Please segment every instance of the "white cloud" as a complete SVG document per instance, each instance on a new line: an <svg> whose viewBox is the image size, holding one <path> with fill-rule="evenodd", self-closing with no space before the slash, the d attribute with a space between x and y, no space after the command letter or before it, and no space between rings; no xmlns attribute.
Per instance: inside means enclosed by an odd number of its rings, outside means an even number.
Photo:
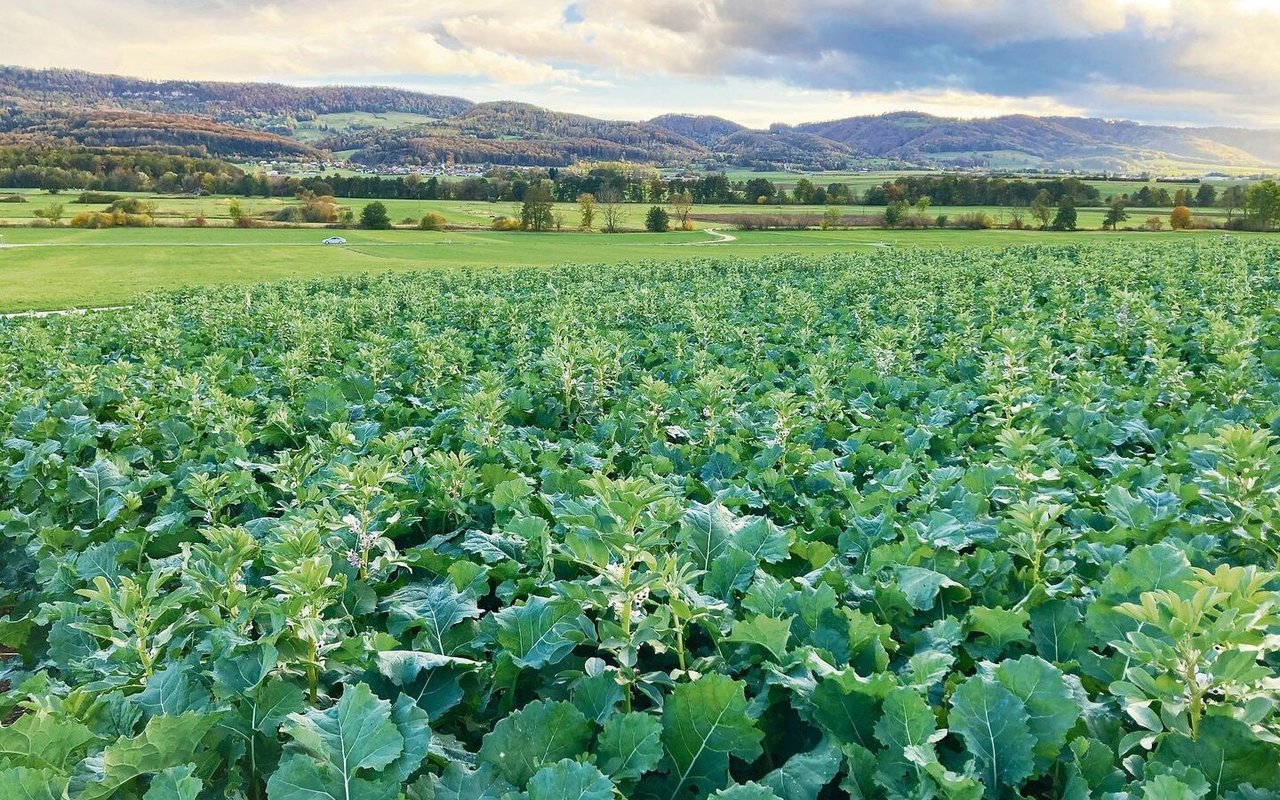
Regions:
<svg viewBox="0 0 1280 800"><path fill-rule="evenodd" d="M347 0L283 0L251 5L229 0L51 0L39 6L8 8L0 34L0 61L31 66L70 67L155 78L264 79L314 84L319 75L344 82L389 82L483 98L505 97L549 104L567 110L634 118L664 111L716 112L754 125L774 120L791 122L905 108L967 116L1007 113L1080 113L1180 121L1280 122L1280 3L1264 0L795 0L397 0L355 7Z"/></svg>

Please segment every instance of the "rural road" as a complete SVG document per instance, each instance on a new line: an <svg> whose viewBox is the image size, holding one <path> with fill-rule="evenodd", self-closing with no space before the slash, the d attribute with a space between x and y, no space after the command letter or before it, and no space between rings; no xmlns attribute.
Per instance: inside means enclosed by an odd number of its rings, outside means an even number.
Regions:
<svg viewBox="0 0 1280 800"><path fill-rule="evenodd" d="M0 314L0 319L35 318L70 315L77 315L118 310L126 310L133 307L128 305L116 306L54 310L17 312Z"/></svg>

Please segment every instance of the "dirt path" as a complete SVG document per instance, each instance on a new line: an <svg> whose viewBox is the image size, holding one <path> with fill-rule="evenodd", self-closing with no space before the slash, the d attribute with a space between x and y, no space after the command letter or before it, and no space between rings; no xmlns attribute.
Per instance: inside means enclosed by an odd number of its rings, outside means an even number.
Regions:
<svg viewBox="0 0 1280 800"><path fill-rule="evenodd" d="M116 306L54 310L17 312L0 314L0 319L35 318L40 318L54 316L77 315L129 309L133 306Z"/></svg>

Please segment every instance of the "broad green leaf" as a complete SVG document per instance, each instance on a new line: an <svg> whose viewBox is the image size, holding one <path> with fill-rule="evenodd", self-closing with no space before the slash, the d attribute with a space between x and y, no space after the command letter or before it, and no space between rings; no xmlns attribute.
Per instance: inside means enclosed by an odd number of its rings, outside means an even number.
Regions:
<svg viewBox="0 0 1280 800"><path fill-rule="evenodd" d="M202 788L203 784L201 780L192 776L196 765L189 764L184 766L169 768L159 773L152 779L150 787L142 800L196 800Z"/></svg>
<svg viewBox="0 0 1280 800"><path fill-rule="evenodd" d="M784 659L791 634L792 617L776 618L757 615L749 619L740 619L735 621L731 634L727 637L726 641L754 644L764 649L776 660Z"/></svg>
<svg viewBox="0 0 1280 800"><path fill-rule="evenodd" d="M197 681L198 669L193 662L181 662L173 664L157 673L149 679L144 690L132 699L151 716L169 715L174 716L189 712L200 712L209 708L212 699L210 693Z"/></svg>
<svg viewBox="0 0 1280 800"><path fill-rule="evenodd" d="M919 770L915 762L907 753L912 749L923 749L931 753L934 744L943 734L937 730L937 721L932 710L924 697L912 689L897 688L888 692L882 704L882 713L874 729L876 738L884 747L878 757L879 771L894 781L899 781L909 774L918 774Z"/></svg>
<svg viewBox="0 0 1280 800"><path fill-rule="evenodd" d="M419 768L428 752L431 734L427 713L416 704L413 698L402 694L397 700L392 709L392 720L403 740L403 750L398 758L388 766L387 771L395 775L399 781L404 782Z"/></svg>
<svg viewBox="0 0 1280 800"><path fill-rule="evenodd" d="M615 672L606 670L595 674L589 674L579 679L574 685L571 701L587 718L602 724L612 716L623 699L623 690L617 681Z"/></svg>
<svg viewBox="0 0 1280 800"><path fill-rule="evenodd" d="M946 575L925 568L908 566L898 566L896 570L898 585L912 607L917 610L924 611L931 610L935 606L939 592L944 587L957 587L961 585Z"/></svg>
<svg viewBox="0 0 1280 800"><path fill-rule="evenodd" d="M444 635L450 628L466 619L479 617L481 612L474 600L456 590L448 582L426 585L414 584L394 592L383 601L380 608L389 615L388 632L397 636L412 628L420 628L426 645L434 653L449 655L444 642Z"/></svg>
<svg viewBox="0 0 1280 800"><path fill-rule="evenodd" d="M768 787L782 800L813 800L835 778L842 761L841 752L832 740L825 739L814 750L794 755L782 766L765 775L760 781L762 785Z"/></svg>
<svg viewBox="0 0 1280 800"><path fill-rule="evenodd" d="M616 781L634 780L656 767L663 755L662 740L662 723L655 715L639 712L631 712L611 717L605 722L596 746L596 759L602 771Z"/></svg>
<svg viewBox="0 0 1280 800"><path fill-rule="evenodd" d="M577 645L587 639L583 629L586 619L579 604L569 599L552 600L536 596L530 598L522 605L509 607L491 616L497 627L497 640L500 647L520 666L535 669L560 662Z"/></svg>
<svg viewBox="0 0 1280 800"><path fill-rule="evenodd" d="M527 796L531 800L611 800L613 796L613 783L593 765L580 763L567 758L542 768L529 780Z"/></svg>
<svg viewBox="0 0 1280 800"><path fill-rule="evenodd" d="M1210 788L1206 785L1198 790L1191 787L1169 775L1159 775L1143 782L1142 787L1142 800L1202 800Z"/></svg>
<svg viewBox="0 0 1280 800"><path fill-rule="evenodd" d="M303 690L295 684L285 681L269 679L251 691L247 703L242 704L242 709L247 709L250 729L266 734L275 732L287 717L303 708Z"/></svg>
<svg viewBox="0 0 1280 800"><path fill-rule="evenodd" d="M100 459L87 468L73 468L67 482L67 499L74 504L89 504L93 509L95 519L102 519L106 516L103 512L112 496L116 494L127 482L118 469L111 461Z"/></svg>
<svg viewBox="0 0 1280 800"><path fill-rule="evenodd" d="M411 798L425 800L500 800L515 792L515 787L503 780L493 764L483 763L474 770L469 770L459 761L450 761L439 776L429 775L420 782L410 794Z"/></svg>
<svg viewBox="0 0 1280 800"><path fill-rule="evenodd" d="M152 718L147 724L142 734L134 738L121 740L106 747L99 762L84 762L72 780L71 795L78 800L103 800L111 796L124 785L143 775L155 774L171 767L177 767L193 761L204 737L214 725L217 719L216 715L188 713L177 717L161 716Z"/></svg>
<svg viewBox="0 0 1280 800"><path fill-rule="evenodd" d="M940 683L947 677L955 661L955 657L952 653L935 650L925 650L914 654L908 659L906 673L903 680L911 686L919 690L927 690Z"/></svg>
<svg viewBox="0 0 1280 800"><path fill-rule="evenodd" d="M735 785L717 791L710 797L722 800L782 800L768 787L752 782L748 783Z"/></svg>
<svg viewBox="0 0 1280 800"><path fill-rule="evenodd" d="M343 771L342 766L316 760L303 753L293 752L285 755L267 782L267 792L269 800L398 800L400 785L391 775L363 778L353 777Z"/></svg>
<svg viewBox="0 0 1280 800"><path fill-rule="evenodd" d="M22 715L8 727L0 727L0 759L6 760L15 765L23 765L34 768L52 768L60 771L68 769L71 756L96 738L91 730L78 722L56 719L47 712L39 711Z"/></svg>
<svg viewBox="0 0 1280 800"><path fill-rule="evenodd" d="M59 772L49 768L37 769L22 766L8 769L0 768L0 797L16 800L62 800L68 783L67 777Z"/></svg>
<svg viewBox="0 0 1280 800"><path fill-rule="evenodd" d="M669 798L700 798L728 785L729 756L735 756L746 761L754 760L759 754L762 735L748 716L743 684L720 674L709 674L691 683L679 685L667 700L663 710L663 742L671 768L668 786L663 790Z"/></svg>
<svg viewBox="0 0 1280 800"><path fill-rule="evenodd" d="M1083 618L1078 608L1069 602L1061 600L1052 600L1030 611L1032 637L1037 653L1048 661L1058 664L1077 661L1084 653L1087 646Z"/></svg>
<svg viewBox="0 0 1280 800"><path fill-rule="evenodd" d="M769 519L755 516L749 516L740 519L733 529L733 544L756 560L768 563L779 563L787 558L790 554L791 537Z"/></svg>
<svg viewBox="0 0 1280 800"><path fill-rule="evenodd" d="M1150 763L1143 769L1142 800L1201 800L1210 793L1211 787L1204 774L1193 766L1188 764L1167 765L1160 763Z"/></svg>
<svg viewBox="0 0 1280 800"><path fill-rule="evenodd" d="M1249 726L1238 720L1221 716L1209 716L1201 722L1196 740L1175 734L1164 737L1151 760L1155 763L1169 765L1187 764L1196 766L1208 779L1216 796L1221 796L1246 784L1261 789L1280 791L1280 759L1276 758L1275 745L1258 739Z"/></svg>
<svg viewBox="0 0 1280 800"><path fill-rule="evenodd" d="M291 714L283 729L293 741L280 767L268 780L268 793L272 800L289 800L306 797L335 799L363 797L381 798L385 794L383 783L388 779L398 787L394 773L384 776L376 774L400 758L405 748L404 738L392 719L392 705L374 696L365 684L347 688L336 705L323 711L313 709L303 714Z"/></svg>
<svg viewBox="0 0 1280 800"><path fill-rule="evenodd" d="M856 744L866 748L876 748L873 732L881 712L881 700L873 687L860 685L856 681L846 682L831 677L820 681L814 690L810 702L814 720L825 733L834 737L843 744Z"/></svg>
<svg viewBox="0 0 1280 800"><path fill-rule="evenodd" d="M493 764L501 777L513 785L522 786L543 766L567 758L572 758L586 751L591 735L591 726L581 712L567 702L550 702L537 700L498 722L484 738L477 757L479 762Z"/></svg>
<svg viewBox="0 0 1280 800"><path fill-rule="evenodd" d="M274 646L264 643L256 643L236 655L221 658L214 662L211 672L217 685L233 694L242 695L260 685L270 673L277 663L278 653Z"/></svg>
<svg viewBox="0 0 1280 800"><path fill-rule="evenodd" d="M1066 736L1080 718L1081 710L1065 681L1062 672L1044 660L1027 654L1016 660L1003 660L995 669L995 678L1007 689L1022 701L1027 711L1030 731L1035 736L1039 770L1043 771L1057 758L1066 743Z"/></svg>
<svg viewBox="0 0 1280 800"><path fill-rule="evenodd" d="M952 696L948 727L963 738L970 753L976 758L988 797L996 797L1004 787L1017 787L1032 773L1033 753L1036 741L1030 730L1027 710L1021 700L999 683L979 675L970 678L960 685Z"/></svg>
<svg viewBox="0 0 1280 800"><path fill-rule="evenodd" d="M304 404L304 411L306 415L332 421L337 421L346 419L348 415L347 400L340 387L330 384L320 384L311 389L306 396Z"/></svg>
<svg viewBox="0 0 1280 800"><path fill-rule="evenodd" d="M879 795L879 789L875 782L876 764L875 755L868 749L856 744L844 744L841 749L845 759L844 775L839 787L853 800L868 800Z"/></svg>
<svg viewBox="0 0 1280 800"><path fill-rule="evenodd" d="M732 540L734 531L734 519L732 513L718 502L706 505L694 503L683 517L677 540L690 557L695 568L704 571L709 571L716 560L723 555Z"/></svg>
<svg viewBox="0 0 1280 800"><path fill-rule="evenodd" d="M377 654L377 663L380 674L386 677L396 687L412 698L433 719L442 715L461 701L464 694L461 682L463 676L482 667L480 662L462 658L415 651L384 651ZM375 687L384 696L392 692L382 690L382 683Z"/></svg>
<svg viewBox="0 0 1280 800"><path fill-rule="evenodd" d="M517 504L524 498L529 496L533 490L523 479L512 479L498 484L494 487L489 501L498 509L507 509Z"/></svg>
<svg viewBox="0 0 1280 800"><path fill-rule="evenodd" d="M982 649L987 657L994 658L1011 644L1029 641L1030 636L1026 627L1030 619L1029 613L1023 610L1012 610L999 608L973 607L969 613L967 623L970 630L984 635L986 639L970 645L970 649Z"/></svg>

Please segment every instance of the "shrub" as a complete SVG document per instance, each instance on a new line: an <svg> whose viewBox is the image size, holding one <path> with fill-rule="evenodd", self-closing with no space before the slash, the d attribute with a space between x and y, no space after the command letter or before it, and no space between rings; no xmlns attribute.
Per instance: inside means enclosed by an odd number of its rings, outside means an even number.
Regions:
<svg viewBox="0 0 1280 800"><path fill-rule="evenodd" d="M418 222L418 226L420 230L443 231L446 225L446 220L444 216L436 212L427 212Z"/></svg>
<svg viewBox="0 0 1280 800"><path fill-rule="evenodd" d="M1152 232L1157 232L1163 230L1164 222L1160 217L1154 216L1147 218L1145 224L1145 230Z"/></svg>
<svg viewBox="0 0 1280 800"><path fill-rule="evenodd" d="M908 211L909 207L905 201L896 201L888 206L885 211L883 217L883 222L885 227L896 227L904 223L908 216Z"/></svg>
<svg viewBox="0 0 1280 800"><path fill-rule="evenodd" d="M17 194L12 194L6 196L0 197L0 203L25 203L29 201L23 195Z"/></svg>
<svg viewBox="0 0 1280 800"><path fill-rule="evenodd" d="M654 206L647 212L645 223L646 230L650 232L665 232L669 230L670 220L668 212L659 206Z"/></svg>
<svg viewBox="0 0 1280 800"><path fill-rule="evenodd" d="M1191 228L1193 223L1192 212L1187 206L1179 206L1173 209L1169 220L1170 228L1174 230L1186 230Z"/></svg>
<svg viewBox="0 0 1280 800"><path fill-rule="evenodd" d="M118 209L114 211L93 212L87 211L78 213L70 221L70 226L80 228L145 227L154 227L154 217L148 214L131 214Z"/></svg>
<svg viewBox="0 0 1280 800"><path fill-rule="evenodd" d="M970 212L958 215L954 223L954 227L975 230L986 230L995 228L995 219L985 212Z"/></svg>
<svg viewBox="0 0 1280 800"><path fill-rule="evenodd" d="M364 206L360 215L360 224L363 229L386 230L392 226L385 204L375 201Z"/></svg>
<svg viewBox="0 0 1280 800"><path fill-rule="evenodd" d="M494 218L491 224L492 229L498 231L517 231L521 228L519 219L509 216L501 215Z"/></svg>
<svg viewBox="0 0 1280 800"><path fill-rule="evenodd" d="M196 214L189 224L193 227L203 228L208 226L208 220L202 212Z"/></svg>
<svg viewBox="0 0 1280 800"><path fill-rule="evenodd" d="M153 210L152 206L139 198L134 197L132 198L121 198L116 200L111 203L108 210L113 212L117 211L121 211L127 214L149 214Z"/></svg>
<svg viewBox="0 0 1280 800"><path fill-rule="evenodd" d="M122 199L122 195L98 192L87 191L80 194L77 199L71 202L79 204L112 204Z"/></svg>
<svg viewBox="0 0 1280 800"><path fill-rule="evenodd" d="M935 218L935 223L938 228L943 228L947 227L949 219L948 215L944 214L940 214Z"/></svg>

